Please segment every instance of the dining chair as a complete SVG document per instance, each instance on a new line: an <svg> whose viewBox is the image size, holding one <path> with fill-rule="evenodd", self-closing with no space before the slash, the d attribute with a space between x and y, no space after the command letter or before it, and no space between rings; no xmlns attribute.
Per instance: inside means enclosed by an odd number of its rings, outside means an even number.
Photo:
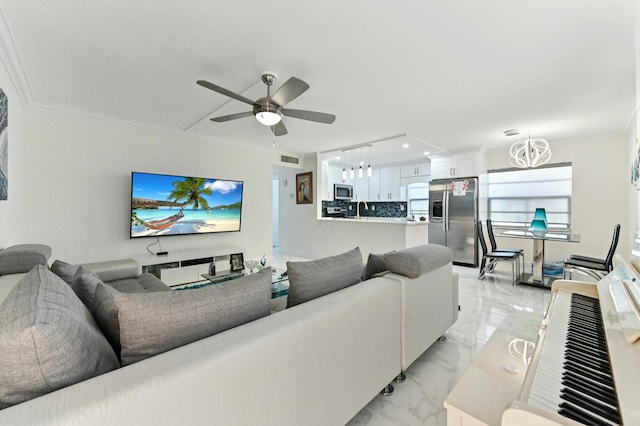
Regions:
<svg viewBox="0 0 640 426"><path fill-rule="evenodd" d="M613 259L618 243L620 231L620 223L614 226L612 241L608 253L604 259L574 254L570 255L569 259L564 260L563 278L567 278L567 272L568 274L568 278L571 279L573 271L581 272L590 276L598 280L602 279L606 275L613 270Z"/></svg>
<svg viewBox="0 0 640 426"><path fill-rule="evenodd" d="M524 250L515 248L499 249L497 246L497 244L493 230L491 218L486 220L487 226L487 231L492 252L498 252L517 253L521 260L521 271L525 270Z"/></svg>
<svg viewBox="0 0 640 426"><path fill-rule="evenodd" d="M482 225L482 222L478 220L476 223L477 229L478 239L480 243L482 251L482 259L478 279L482 279L487 272L491 272L497 263L501 261L507 261L511 262L512 270L512 276L513 284L514 286L520 274L520 269L519 254L511 252L500 252L488 251L486 242L484 236Z"/></svg>

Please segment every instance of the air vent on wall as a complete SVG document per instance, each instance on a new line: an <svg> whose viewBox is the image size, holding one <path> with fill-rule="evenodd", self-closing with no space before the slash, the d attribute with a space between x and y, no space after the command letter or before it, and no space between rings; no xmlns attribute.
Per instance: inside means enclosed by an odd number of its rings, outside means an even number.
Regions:
<svg viewBox="0 0 640 426"><path fill-rule="evenodd" d="M295 164L299 164L299 158L297 157L292 157L284 155L281 155L281 162Z"/></svg>

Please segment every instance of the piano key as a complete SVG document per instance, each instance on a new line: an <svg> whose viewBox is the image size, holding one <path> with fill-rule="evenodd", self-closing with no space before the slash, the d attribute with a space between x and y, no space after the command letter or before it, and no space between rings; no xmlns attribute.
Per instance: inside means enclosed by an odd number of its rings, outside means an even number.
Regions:
<svg viewBox="0 0 640 426"><path fill-rule="evenodd" d="M560 410L557 410L559 414L567 417L584 424L590 426L610 426L611 422L607 422L600 419L567 402L560 403Z"/></svg>
<svg viewBox="0 0 640 426"><path fill-rule="evenodd" d="M620 424L620 419L616 411L594 399L585 395L581 395L571 389L567 389L562 393L561 398L581 408L585 411L593 415L607 420L616 424Z"/></svg>
<svg viewBox="0 0 640 426"><path fill-rule="evenodd" d="M616 405L616 401L615 394L612 395L611 392L604 392L600 389L591 386L591 384L585 383L578 383L572 378L565 378L562 383L568 387L573 389L582 388L581 391L595 398L608 403L609 405L614 406Z"/></svg>
<svg viewBox="0 0 640 426"><path fill-rule="evenodd" d="M602 384L607 386L613 388L613 381L610 375L606 375L597 370L588 369L574 363L574 362L568 360L563 363L563 369L569 371L579 371L581 375L589 378L594 381Z"/></svg>
<svg viewBox="0 0 640 426"><path fill-rule="evenodd" d="M558 323L551 316L548 323L534 379L530 389L528 402L543 409L548 410L587 424L615 424L620 421L617 399L614 388L605 336L598 299L560 292L556 296L556 304L555 309L559 318Z"/></svg>

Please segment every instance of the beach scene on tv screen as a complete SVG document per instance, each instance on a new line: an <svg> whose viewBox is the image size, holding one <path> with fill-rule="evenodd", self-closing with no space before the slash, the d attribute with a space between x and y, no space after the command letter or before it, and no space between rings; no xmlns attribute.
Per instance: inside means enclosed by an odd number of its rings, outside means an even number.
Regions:
<svg viewBox="0 0 640 426"><path fill-rule="evenodd" d="M139 173L132 173L131 226L131 236L136 237L193 234L240 231L243 182L226 180Z"/></svg>

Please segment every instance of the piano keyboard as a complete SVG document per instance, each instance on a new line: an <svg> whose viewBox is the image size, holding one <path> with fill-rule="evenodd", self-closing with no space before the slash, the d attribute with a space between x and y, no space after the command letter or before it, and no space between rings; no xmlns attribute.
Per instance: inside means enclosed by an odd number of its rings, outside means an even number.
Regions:
<svg viewBox="0 0 640 426"><path fill-rule="evenodd" d="M557 295L553 315L549 318L544 345L541 352L535 377L531 387L528 403L549 412L553 412L587 425L617 425L621 424L616 393L614 388L599 300L579 294L560 291Z"/></svg>

